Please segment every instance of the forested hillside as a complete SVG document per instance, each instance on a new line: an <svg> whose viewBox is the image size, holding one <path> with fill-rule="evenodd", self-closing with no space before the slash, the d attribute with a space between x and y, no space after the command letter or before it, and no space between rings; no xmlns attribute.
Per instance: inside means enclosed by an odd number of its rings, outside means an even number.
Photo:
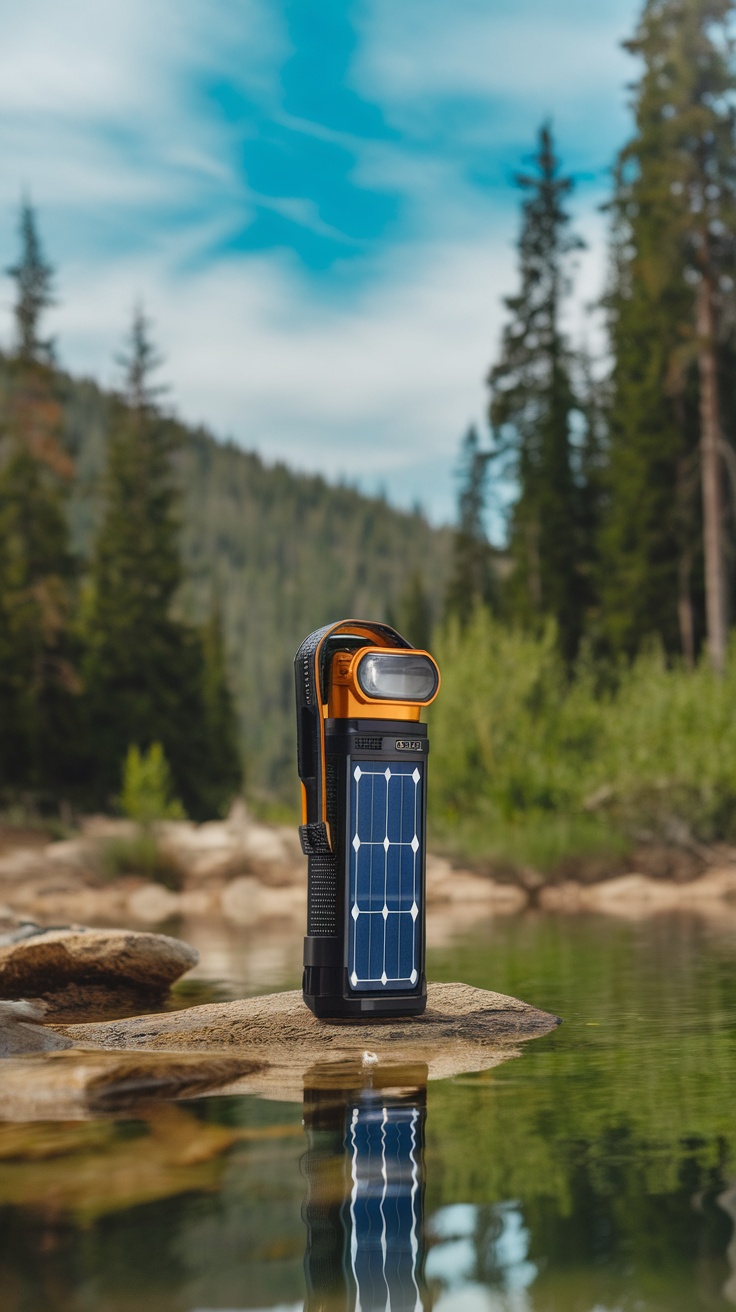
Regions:
<svg viewBox="0 0 736 1312"><path fill-rule="evenodd" d="M384 618L390 614L400 625L418 577L441 606L449 567L452 534L432 528L420 513L404 514L377 498L367 498L350 487L332 486L322 478L297 475L282 465L268 466L257 456L170 419L181 444L175 462L182 489L181 537L186 579L176 606L186 618L204 623L214 603L221 608L231 682L238 706L246 782L249 791L288 796L294 780L293 653L306 633L329 620L353 614ZM113 400L93 383L59 374L57 379L63 414L63 440L74 461L74 478L69 501L73 545L83 558L88 558L103 509L103 485Z"/></svg>

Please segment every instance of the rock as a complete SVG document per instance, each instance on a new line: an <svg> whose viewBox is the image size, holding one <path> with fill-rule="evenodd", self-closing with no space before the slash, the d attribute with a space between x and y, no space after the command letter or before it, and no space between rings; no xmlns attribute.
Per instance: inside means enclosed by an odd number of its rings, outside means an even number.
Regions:
<svg viewBox="0 0 736 1312"><path fill-rule="evenodd" d="M40 1024L45 1010L44 1006L23 1000L14 1002L0 1002L0 1057L5 1058L23 1054L47 1052L73 1047L72 1041Z"/></svg>
<svg viewBox="0 0 736 1312"><path fill-rule="evenodd" d="M180 912L180 898L178 894L160 884L148 882L136 888L128 897L127 908L130 915L134 920L147 924L158 924Z"/></svg>
<svg viewBox="0 0 736 1312"><path fill-rule="evenodd" d="M154 1099L169 1099L208 1092L257 1070L257 1063L241 1054L110 1053L75 1049L67 1040L62 1043L68 1049L43 1056L9 1059L0 1063L0 1119L7 1121L50 1120L74 1120L93 1113L131 1110ZM62 1036L46 1029L47 1038L59 1040Z"/></svg>
<svg viewBox="0 0 736 1312"><path fill-rule="evenodd" d="M108 990L119 1001L121 992L126 998L151 998L164 992L171 983L197 963L198 955L195 950L179 940L164 935L118 930L98 930L75 927L47 929L19 922L15 935L5 935L6 941L0 948L0 998L40 997L63 1010L76 1009L88 997L100 1004L101 991Z"/></svg>
<svg viewBox="0 0 736 1312"><path fill-rule="evenodd" d="M442 903L457 903L466 906L473 904L473 915L486 910L501 914L512 914L521 910L527 905L528 897L524 889L517 884L503 883L467 870L454 869L448 860L428 853L426 871L427 909Z"/></svg>
<svg viewBox="0 0 736 1312"><path fill-rule="evenodd" d="M595 912L629 918L638 918L652 914L683 910L709 915L723 915L736 900L736 866L708 871L696 879L681 883L670 880L657 879L635 872L587 885L571 881L545 886L538 891L538 903L545 910L567 913L582 912Z"/></svg>
<svg viewBox="0 0 736 1312"><path fill-rule="evenodd" d="M222 891L220 902L222 911L226 918L238 925L249 926L261 921L298 918L306 920L307 892L307 882L305 878L301 884L276 887L263 884L253 876L245 876L231 881Z"/></svg>
<svg viewBox="0 0 736 1312"><path fill-rule="evenodd" d="M199 1053L223 1052L248 1055L260 1068L228 1088L228 1092L255 1092L274 1099L302 1098L305 1076L318 1064L337 1061L361 1065L367 1051L382 1068L426 1064L428 1080L487 1069L517 1054L517 1043L550 1032L559 1024L559 1019L514 998L460 984L429 984L428 1008L422 1017L355 1023L319 1021L307 1010L298 991L195 1007L186 1011L94 1024L55 1026L55 1030L77 1044L111 1050L157 1051Z"/></svg>

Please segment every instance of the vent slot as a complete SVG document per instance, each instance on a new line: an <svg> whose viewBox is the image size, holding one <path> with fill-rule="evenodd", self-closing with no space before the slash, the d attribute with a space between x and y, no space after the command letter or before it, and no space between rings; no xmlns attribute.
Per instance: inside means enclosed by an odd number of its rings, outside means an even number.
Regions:
<svg viewBox="0 0 736 1312"><path fill-rule="evenodd" d="M355 738L355 747L359 750L381 750L383 741L381 737L368 737L362 736Z"/></svg>

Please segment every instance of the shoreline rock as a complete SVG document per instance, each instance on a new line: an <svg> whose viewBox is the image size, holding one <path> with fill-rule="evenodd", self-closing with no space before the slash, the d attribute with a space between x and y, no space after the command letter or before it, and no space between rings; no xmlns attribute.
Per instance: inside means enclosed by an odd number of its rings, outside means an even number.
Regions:
<svg viewBox="0 0 736 1312"><path fill-rule="evenodd" d="M241 802L236 804L227 819L198 825L188 821L162 821L153 828L160 853L182 887L169 887L133 872L110 879L104 857L111 843L118 850L135 841L140 829L131 821L100 816L87 817L76 837L49 843L18 830L14 842L0 843L0 899L11 911L47 921L71 919L88 923L157 926L176 918L208 918L251 930L261 926L302 927L306 912L306 863L299 850L296 830L289 826L264 824L251 817ZM731 848L711 852L713 864L704 870L705 858L696 859L675 849L642 849L633 859L642 861L641 870L614 873L599 861L592 873L570 863L570 878L546 880L534 871L519 871L514 878L496 877L458 866L436 853L427 854L428 943L441 944L482 917L514 915L530 907L558 913L591 911L633 917L680 909L710 916L719 905L736 909L736 866Z"/></svg>
<svg viewBox="0 0 736 1312"><path fill-rule="evenodd" d="M11 999L33 998L42 1000L49 1015L67 1019L81 1013L111 1014L135 1010L163 996L173 982L198 963L199 953L188 944L165 935L112 929L92 929L81 926L44 928L32 922L0 922L0 998Z"/></svg>

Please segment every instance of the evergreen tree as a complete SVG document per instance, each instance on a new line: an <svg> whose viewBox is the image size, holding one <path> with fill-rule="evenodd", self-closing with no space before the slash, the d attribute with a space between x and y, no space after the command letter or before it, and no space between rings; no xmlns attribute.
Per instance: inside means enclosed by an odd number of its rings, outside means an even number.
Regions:
<svg viewBox="0 0 736 1312"><path fill-rule="evenodd" d="M17 283L16 317L18 341L16 354L5 363L0 394L0 785L7 791L70 795L78 783L79 698L78 649L73 626L77 569L69 544L64 498L75 468L61 439L62 416L56 377L46 362L50 348L39 337L41 312L51 303L51 269L42 259L33 210L25 204L21 214L21 252L18 264L8 271Z"/></svg>
<svg viewBox="0 0 736 1312"><path fill-rule="evenodd" d="M0 784L6 791L70 795L78 782L78 654L72 631L75 563L69 549L67 528L58 482L33 457L27 447L13 443L0 464Z"/></svg>
<svg viewBox="0 0 736 1312"><path fill-rule="evenodd" d="M30 202L24 201L20 208L19 228L21 251L17 264L7 269L7 274L14 279L17 291L14 312L16 324L16 338L15 351L17 358L25 362L34 361L50 362L53 355L52 339L42 339L40 335L40 320L44 311L54 304L53 285L54 270L45 260L38 234L35 214Z"/></svg>
<svg viewBox="0 0 736 1312"><path fill-rule="evenodd" d="M491 607L495 593L493 567L493 554L487 538L484 520L486 508L489 452L482 449L476 429L472 425L463 439L460 466L460 487L458 499L458 522L453 539L452 565L445 601L445 613L447 617L456 617L462 627L466 626L479 606Z"/></svg>
<svg viewBox="0 0 736 1312"><path fill-rule="evenodd" d="M519 250L520 290L505 301L511 316L503 334L500 360L490 370L488 380L491 390L490 416L497 455L519 488L511 514L509 547L513 568L508 590L512 613L525 620L552 614L556 618L563 654L572 660L578 647L586 601L586 544L583 536L582 493L575 476L573 417L578 408L572 385L573 359L561 328L562 306L570 285L566 269L569 255L583 244L572 234L565 201L572 188L572 180L561 175L549 125L541 127L533 174L518 174L516 182L524 193Z"/></svg>
<svg viewBox="0 0 736 1312"><path fill-rule="evenodd" d="M601 592L608 636L613 645L631 652L648 632L658 635L668 650L680 648L691 663L705 620L697 571L704 529L705 587L708 641L714 667L723 667L727 619L726 534L723 477L723 436L734 420L733 231L736 220L736 164L733 95L736 85L729 29L733 0L647 0L636 34L626 47L644 61L644 71L634 91L635 134L617 159L613 204L613 270L608 302L614 361L610 431L609 505L601 541ZM702 517L696 500L700 470Z"/></svg>
<svg viewBox="0 0 736 1312"><path fill-rule="evenodd" d="M206 722L207 759L203 763L203 783L211 813L219 814L242 786L242 770L238 742L238 729L235 703L230 689L220 607L214 604L203 632L204 672L204 706Z"/></svg>
<svg viewBox="0 0 736 1312"><path fill-rule="evenodd" d="M431 647L433 624L433 610L431 600L424 584L422 571L416 567L411 573L401 594L396 609L390 607L386 621L393 626L416 647L428 651Z"/></svg>
<svg viewBox="0 0 736 1312"><path fill-rule="evenodd" d="M207 777L213 754L208 717L216 700L215 670L207 671L201 633L173 616L173 602L183 574L179 550L178 493L171 464L179 446L176 427L162 416L156 405L157 388L150 377L159 363L142 310L134 313L128 353L124 356L125 395L119 400L108 453L107 506L95 548L91 578L92 598L87 619L88 650L86 668L95 785L99 802L110 800L119 781L122 763L131 744L143 750L160 741L171 768L175 790L189 814L198 819L212 814L215 791ZM216 707L215 720L226 712L222 697Z"/></svg>

